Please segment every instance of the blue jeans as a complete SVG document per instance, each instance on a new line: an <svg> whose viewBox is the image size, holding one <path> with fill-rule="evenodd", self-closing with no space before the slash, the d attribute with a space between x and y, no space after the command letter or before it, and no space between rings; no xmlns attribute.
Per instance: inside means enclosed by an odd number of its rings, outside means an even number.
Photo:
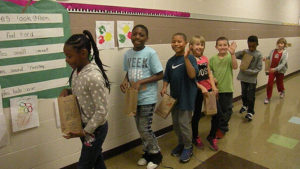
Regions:
<svg viewBox="0 0 300 169"><path fill-rule="evenodd" d="M146 152L153 154L160 152L160 148L159 148L157 140L155 135L152 129L151 129L153 113L154 112L155 104L151 104L149 105L139 105L137 108L137 113L135 117L136 125L142 141L143 145L143 150Z"/></svg>
<svg viewBox="0 0 300 169"><path fill-rule="evenodd" d="M106 169L106 168L102 154L102 145L106 137L108 130L108 124L107 122L103 125L98 127L93 134L95 135L95 139L91 144L91 146L86 146L88 145L84 144L85 138L83 137L80 138L82 142L82 146L81 155L78 164L78 169Z"/></svg>

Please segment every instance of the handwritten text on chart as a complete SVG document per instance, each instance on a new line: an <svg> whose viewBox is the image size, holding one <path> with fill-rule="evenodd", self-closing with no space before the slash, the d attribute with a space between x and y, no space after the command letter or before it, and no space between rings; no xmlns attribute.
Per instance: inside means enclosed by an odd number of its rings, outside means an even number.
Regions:
<svg viewBox="0 0 300 169"><path fill-rule="evenodd" d="M3 13L1 14L0 15L0 24L18 24L35 23L62 23L63 19L62 14L17 14Z"/></svg>
<svg viewBox="0 0 300 169"><path fill-rule="evenodd" d="M66 63L64 59L58 59L60 60L56 60L37 62L33 62L24 64L20 64L4 66L0 66L0 77L2 76L6 76L10 75L26 73L33 72L48 70L61 68L65 68L66 67Z"/></svg>
<svg viewBox="0 0 300 169"><path fill-rule="evenodd" d="M63 52L63 48L64 44L48 44L50 45L46 45L28 46L23 47L5 48L0 48L0 59L11 58L27 56L41 55L46 54L59 53Z"/></svg>
<svg viewBox="0 0 300 169"><path fill-rule="evenodd" d="M32 29L14 30L4 30L0 31L0 41L21 40L28 39L30 39L46 38L53 37L60 37L64 36L64 33L63 28L44 28L42 29Z"/></svg>
<svg viewBox="0 0 300 169"><path fill-rule="evenodd" d="M2 96L3 98L7 98L15 96L37 92L45 90L52 89L60 87L67 86L68 84L68 78L60 78L62 79L57 79L46 81L34 83L23 85L6 88L2 88Z"/></svg>

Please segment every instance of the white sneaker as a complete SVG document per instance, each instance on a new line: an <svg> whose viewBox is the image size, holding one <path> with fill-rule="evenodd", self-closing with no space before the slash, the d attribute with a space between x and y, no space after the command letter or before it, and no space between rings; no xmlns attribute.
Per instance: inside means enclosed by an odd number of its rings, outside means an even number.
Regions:
<svg viewBox="0 0 300 169"><path fill-rule="evenodd" d="M265 98L264 103L264 104L268 104L269 103L269 99L267 98Z"/></svg>
<svg viewBox="0 0 300 169"><path fill-rule="evenodd" d="M142 166L148 165L147 164L147 160L146 159L142 157L142 158L139 159L137 163L137 165Z"/></svg>
<svg viewBox="0 0 300 169"><path fill-rule="evenodd" d="M158 165L153 163L153 162L150 161L147 166L147 169L155 169L159 166Z"/></svg>
<svg viewBox="0 0 300 169"><path fill-rule="evenodd" d="M285 93L284 92L280 92L280 98L283 99L285 95Z"/></svg>

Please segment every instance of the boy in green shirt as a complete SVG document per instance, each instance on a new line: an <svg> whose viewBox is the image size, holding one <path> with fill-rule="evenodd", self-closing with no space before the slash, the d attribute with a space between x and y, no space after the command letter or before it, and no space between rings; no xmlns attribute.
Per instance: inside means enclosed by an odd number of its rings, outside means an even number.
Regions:
<svg viewBox="0 0 300 169"><path fill-rule="evenodd" d="M217 138L222 138L224 134L228 131L228 123L230 119L232 113L232 109L233 105L232 106L233 94L233 69L237 69L238 66L235 54L235 50L237 46L235 42L232 42L230 46L227 37L219 37L216 41L216 48L219 52L218 54L210 58L209 63L210 68L213 74L217 81L217 86L219 90L218 101L220 105L220 112L218 116L218 125L213 127L215 128L214 132L211 131L210 136L207 138L209 142L215 144L217 149Z"/></svg>

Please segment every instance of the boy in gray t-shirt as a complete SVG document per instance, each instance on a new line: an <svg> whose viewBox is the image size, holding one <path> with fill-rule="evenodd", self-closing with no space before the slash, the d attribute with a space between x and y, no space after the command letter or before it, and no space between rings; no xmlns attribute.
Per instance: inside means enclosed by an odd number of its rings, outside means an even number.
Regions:
<svg viewBox="0 0 300 169"><path fill-rule="evenodd" d="M258 45L258 40L257 36L249 36L248 39L248 48L250 49L244 49L246 50L236 52L236 55L235 53L237 59L242 59L245 53L246 53L253 56L253 58L247 70L240 70L239 75L238 73L237 79L241 81L242 97L243 106L240 110L240 114L246 111L249 113L244 117L250 121L251 121L255 113L254 109L255 99L255 94L257 82L257 77L258 73L262 70L262 55L260 51L256 50L256 49Z"/></svg>

